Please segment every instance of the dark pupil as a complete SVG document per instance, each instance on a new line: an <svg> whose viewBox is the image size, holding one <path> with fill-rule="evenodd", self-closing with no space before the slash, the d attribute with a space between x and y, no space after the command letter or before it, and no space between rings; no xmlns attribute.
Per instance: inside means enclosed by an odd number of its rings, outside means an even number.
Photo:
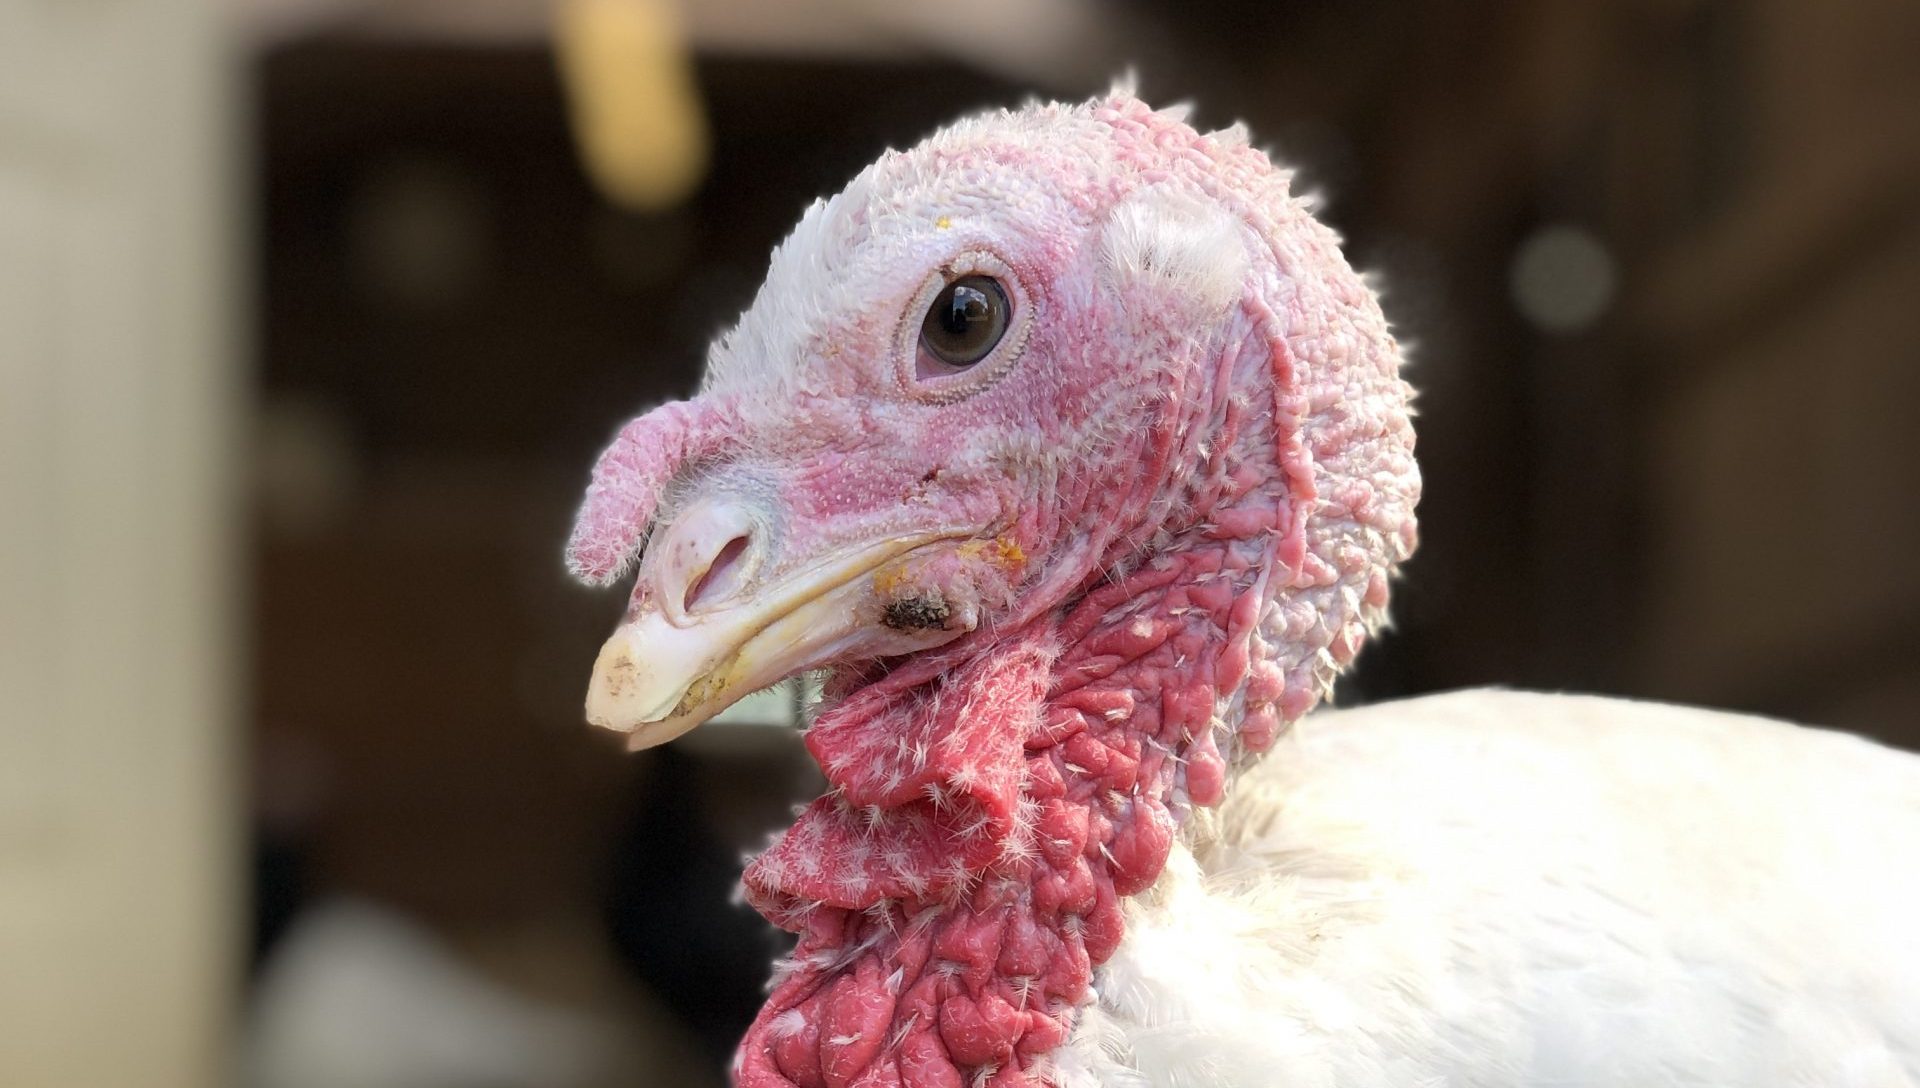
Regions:
<svg viewBox="0 0 1920 1088"><path fill-rule="evenodd" d="M943 323L946 332L952 337L965 337L977 327L985 324L990 319L990 305L987 297L980 289L957 283L949 292L949 305L944 308Z"/></svg>
<svg viewBox="0 0 1920 1088"><path fill-rule="evenodd" d="M922 339L931 353L949 365L966 366L977 362L989 353L1005 331L1007 306L1004 294L997 283L987 277L969 276L947 285L934 301L924 321Z"/></svg>

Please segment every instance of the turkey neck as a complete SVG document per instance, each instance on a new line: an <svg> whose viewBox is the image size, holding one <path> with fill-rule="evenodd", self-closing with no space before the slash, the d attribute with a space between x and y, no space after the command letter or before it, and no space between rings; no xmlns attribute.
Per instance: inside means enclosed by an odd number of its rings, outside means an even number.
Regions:
<svg viewBox="0 0 1920 1088"><path fill-rule="evenodd" d="M801 935L735 1060L742 1088L1015 1088L1052 1084L1050 1056L1068 1038L1097 966L1112 956L1124 933L1123 900L1155 882L1188 809L1220 800L1232 761L1263 749L1312 699L1283 643L1258 627L1275 619L1273 578L1290 579L1306 555L1301 512L1314 498L1302 450L1274 421L1297 407L1280 394L1271 321L1236 330L1207 395L1184 398L1143 437L1136 481L1062 480L1062 500L1090 525L1114 527L1068 605L1029 619L990 641L969 639L850 692L818 716L806 739L831 786L745 873L748 901L774 922Z"/></svg>
<svg viewBox="0 0 1920 1088"><path fill-rule="evenodd" d="M1072 609L1033 622L940 675L889 677L854 693L820 716L806 738L832 788L746 871L747 898L772 921L801 935L737 1058L736 1078L746 1088L875 1088L882 1085L1009 1088L1051 1083L1048 1055L1064 1042L1089 991L1092 970L1112 955L1124 931L1121 901L1157 879L1187 807L1218 801L1228 769L1221 747L1246 747L1220 721L1223 708L1267 705L1280 695L1249 656L1278 526L1246 518L1229 532L1211 523L1139 569L1084 596Z"/></svg>

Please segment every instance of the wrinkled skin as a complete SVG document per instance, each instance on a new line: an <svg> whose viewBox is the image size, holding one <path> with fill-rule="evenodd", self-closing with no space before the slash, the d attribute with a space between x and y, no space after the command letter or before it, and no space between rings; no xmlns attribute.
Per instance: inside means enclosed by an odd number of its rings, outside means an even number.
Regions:
<svg viewBox="0 0 1920 1088"><path fill-rule="evenodd" d="M607 584L642 557L627 619L598 664L588 714L646 744L670 738L756 686L809 667L835 670L807 741L832 787L746 873L749 901L802 938L741 1049L736 1079L752 1088L1049 1083L1095 971L1124 937L1120 900L1151 885L1194 808L1218 803L1232 769L1310 707L1384 616L1389 575L1413 547L1418 479L1398 354L1372 296L1270 164L1231 133L1209 137L1122 94L1077 107L1040 107L968 121L869 168L838 197L814 208L777 254L754 307L715 348L701 394L630 423L598 465L568 556L581 578ZM930 356L918 338L929 300L949 279L990 274L1012 301L1010 329L986 359L961 370Z"/></svg>
<svg viewBox="0 0 1920 1088"><path fill-rule="evenodd" d="M759 296L741 325L716 346L701 397L636 420L623 440L638 448L659 447L668 428L696 433L689 456L670 456L646 491L631 488L624 464L597 480L571 548L576 572L597 583L622 574L649 522L671 523L675 505L724 494L755 507L766 528L762 564L746 595L836 551L917 530L951 534L952 543L920 558L896 596L936 587L1005 617L1019 615L1016 590L1043 586L1033 603L1045 606L1081 579L1127 525L1086 522L1087 488L1153 488L1143 460L1152 422L1165 413L1169 372L1188 359L1139 350L1146 338L1185 337L1181 298L1167 298L1167 313L1139 315L1138 282L1106 274L1097 230L1110 216L1115 197L1101 172L1063 155L1048 166L1073 168L1036 187L1032 157L997 155L989 145L948 156L890 155L857 179L846 193L816 209L776 256ZM920 376L916 341L930 286L970 267L994 270L1011 294L1016 322L994 357L967 371ZM656 587L644 576L634 592L637 608ZM632 499L667 499L663 510L639 510ZM661 487L678 472L681 486L663 497ZM992 550L964 546L981 541L1004 542Z"/></svg>

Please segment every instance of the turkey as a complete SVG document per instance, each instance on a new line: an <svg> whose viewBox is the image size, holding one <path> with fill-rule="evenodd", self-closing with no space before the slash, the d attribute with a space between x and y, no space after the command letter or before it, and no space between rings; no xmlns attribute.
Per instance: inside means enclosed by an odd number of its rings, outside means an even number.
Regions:
<svg viewBox="0 0 1920 1088"><path fill-rule="evenodd" d="M962 120L907 152L890 152L806 215L776 252L756 301L712 350L701 391L628 423L597 462L567 553L576 576L604 586L639 568L627 613L594 664L586 715L643 747L671 740L750 692L806 670L826 676L805 742L830 785L744 872L747 901L797 937L734 1061L743 1088L1220 1088L1346 1086L1916 1085L1920 1072L1920 760L1857 739L1743 717L1624 701L1481 690L1309 715L1386 617L1390 582L1413 548L1420 478L1399 350L1372 292L1279 170L1236 129L1204 134L1122 89L1080 105L1039 105Z"/></svg>

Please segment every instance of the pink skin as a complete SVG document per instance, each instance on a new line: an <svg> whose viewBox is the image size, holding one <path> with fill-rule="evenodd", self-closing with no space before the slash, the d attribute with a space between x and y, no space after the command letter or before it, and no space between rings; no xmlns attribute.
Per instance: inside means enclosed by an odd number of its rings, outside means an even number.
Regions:
<svg viewBox="0 0 1920 1088"><path fill-rule="evenodd" d="M960 614L948 643L871 667L894 641L882 625L840 650L827 701L806 739L832 785L746 872L748 900L802 938L738 1054L736 1080L747 1087L1039 1085L1124 929L1122 902L1155 880L1190 808L1219 802L1233 766L1260 753L1315 702L1384 616L1389 576L1413 546L1418 481L1400 359L1373 297L1263 155L1118 94L1078 107L1049 106L967 122L906 153L891 153L809 217L778 254L755 307L715 349L705 390L630 423L599 465L569 553L575 572L598 583L620 576L649 528L695 501L722 495L764 523L751 573L726 591L743 597L850 546L921 531L951 536L888 571L880 587L901 600L940 600ZM1014 299L1015 323L1002 347L972 370L953 372L914 347L927 300L945 276L983 269L999 277ZM1208 270L1235 273L1224 295ZM1114 224L1144 222L1145 241ZM1195 230L1161 228L1192 214Z"/></svg>

